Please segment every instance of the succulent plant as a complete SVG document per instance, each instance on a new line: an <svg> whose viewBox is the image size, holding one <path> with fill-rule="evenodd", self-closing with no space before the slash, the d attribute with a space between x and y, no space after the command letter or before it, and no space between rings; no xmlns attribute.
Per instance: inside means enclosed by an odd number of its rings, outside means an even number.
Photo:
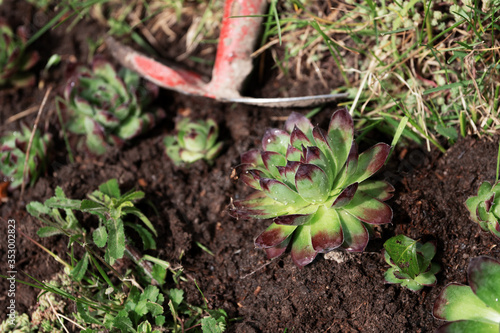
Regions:
<svg viewBox="0 0 500 333"><path fill-rule="evenodd" d="M153 127L158 120L166 116L162 109L148 110L148 106L158 91L157 87L149 83L140 84L140 79L137 74L127 69L122 69L118 74L110 63L100 58L95 58L91 70L83 66L76 69L75 73L68 82L65 90L63 103L70 115L68 126L69 131L76 134L86 135L86 146L92 153L101 154L105 152L108 145L119 145Z"/></svg>
<svg viewBox="0 0 500 333"><path fill-rule="evenodd" d="M7 178L6 180L10 182L9 188L12 189L19 187L23 181L23 177L24 167L28 146L32 132L27 126L22 125L21 131L17 131L11 132L0 138L0 176ZM42 136L37 129L34 135L27 165L26 182L33 185L41 174L45 171L47 162L47 153L51 138L48 134Z"/></svg>
<svg viewBox="0 0 500 333"><path fill-rule="evenodd" d="M222 142L217 143L218 131L218 127L215 121L209 118L207 121L200 120L196 121L192 121L188 118L184 118L176 123L176 135L167 136L164 141L166 154L171 158L176 165L184 163L191 163L201 159L209 161L213 160L222 148Z"/></svg>
<svg viewBox="0 0 500 333"><path fill-rule="evenodd" d="M241 155L242 164L237 167L242 181L257 191L249 195L246 199L234 201L231 211L237 217L243 218L274 219L272 224L256 238L255 243L257 247L265 249L269 258L274 258L284 253L288 245L291 244L291 258L299 268L312 262L318 253L326 253L341 246L348 251L362 252L368 243L371 225L390 223L392 219L392 209L384 201L392 197L393 187L385 181L376 181L366 180L383 166L389 154L390 146L384 143L379 143L358 156L357 146L353 140L354 130L353 121L347 109L340 109L332 115L328 131L313 126L307 118L297 113L292 113L285 123L285 129L268 129L262 140L262 151L255 149Z"/></svg>
<svg viewBox="0 0 500 333"><path fill-rule="evenodd" d="M37 52L25 53L25 45L27 41L26 33L23 27L18 29L18 34L14 34L11 28L7 25L3 19L0 19L0 86L11 85L15 87L25 87L33 84L35 80L35 76L32 74L25 71L30 69L37 63L39 56Z"/></svg>
<svg viewBox="0 0 500 333"><path fill-rule="evenodd" d="M436 332L441 333L463 332L496 333L500 332L500 263L498 260L484 256L472 258L469 264L468 271L468 276L469 286L454 283L447 285L440 294L434 304L433 315L438 319L445 320L450 322L440 327Z"/></svg>
<svg viewBox="0 0 500 333"><path fill-rule="evenodd" d="M391 266L386 272L384 276L386 282L392 284L399 284L413 291L419 291L425 286L433 286L436 282L435 274L441 270L439 265L431 262L436 253L436 246L434 242L428 242L424 244L402 235L398 235L387 240L384 244L385 249L384 254L385 261Z"/></svg>
<svg viewBox="0 0 500 333"><path fill-rule="evenodd" d="M479 224L484 231L488 231L500 239L500 226L499 222L500 212L500 183L498 180L493 186L488 182L481 183L477 196L468 198L466 202L466 205L471 215L472 220Z"/></svg>

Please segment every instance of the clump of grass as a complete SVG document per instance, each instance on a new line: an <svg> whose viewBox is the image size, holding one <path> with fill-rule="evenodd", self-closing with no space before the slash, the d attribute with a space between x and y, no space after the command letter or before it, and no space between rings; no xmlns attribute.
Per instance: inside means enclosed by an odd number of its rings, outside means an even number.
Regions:
<svg viewBox="0 0 500 333"><path fill-rule="evenodd" d="M402 134L404 138L435 145L442 150L441 142L445 139L452 144L460 135L475 134L480 135L493 134L500 126L498 101L500 83L495 79L499 74L499 50L494 36L498 33L500 3L493 1L474 2L469 0L457 1L453 4L419 0L405 1L359 2L351 0L332 3L332 7L325 8L319 3L293 0L284 4L278 18L271 11L264 38L269 40L261 50L282 42L285 53L275 61L283 74L295 73L299 80L305 69L313 70L326 88L330 88L327 81L332 79L332 72L341 79L344 89L351 93L350 101L343 103L350 106L351 113L362 119L359 126L369 127L374 124L381 129L393 135L401 119L408 117L407 127ZM335 69L314 71L327 56L332 57L336 65Z"/></svg>

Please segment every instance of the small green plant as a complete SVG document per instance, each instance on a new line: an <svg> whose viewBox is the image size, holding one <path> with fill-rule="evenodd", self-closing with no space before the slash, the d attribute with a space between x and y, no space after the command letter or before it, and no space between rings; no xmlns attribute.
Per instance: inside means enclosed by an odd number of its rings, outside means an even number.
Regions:
<svg viewBox="0 0 500 333"><path fill-rule="evenodd" d="M478 196L467 198L466 205L471 215L472 220L479 224L479 225L484 231L488 231L499 239L500 237L500 226L499 222L500 212L500 207L499 203L500 199L500 182L497 181L493 186L488 182L483 182L479 188Z"/></svg>
<svg viewBox="0 0 500 333"><path fill-rule="evenodd" d="M125 249L125 237L124 226L126 225L136 230L143 240L145 250L155 248L156 244L151 232L156 236L156 231L147 217L138 209L134 206L134 202L140 200L144 197L144 192L131 190L122 196L116 179L112 179L100 186L98 190L89 195L89 199L81 200L68 199L60 187L56 189L55 196L46 200L44 204L37 202L31 202L27 207L28 213L44 221L47 225L39 230L38 235L42 237L52 236L56 234L69 233L80 238L85 237L74 215L73 210L90 213L98 216L100 226L92 232L93 243L100 248L106 247L105 258L108 263L113 264L115 260L123 257ZM148 229L136 224L124 222L124 217L129 214L133 214L141 219ZM66 212L64 219L58 209L62 209Z"/></svg>
<svg viewBox="0 0 500 333"><path fill-rule="evenodd" d="M156 245L152 233L157 234L149 220L138 209L133 206L133 202L144 197L144 193L135 191L121 195L116 179L112 179L102 185L85 200L68 199L60 187L55 190L55 196L42 203L32 201L27 207L28 212L48 225L39 229L38 235L44 237L61 234L68 236L70 240L68 254L72 260L66 262L60 257L33 240L32 241L65 266L65 277L71 278L71 283L54 284L41 282L28 275L35 283L28 284L43 290L44 295L58 294L66 302L74 302L76 306L70 306L77 312L58 318L59 322L70 318L83 331L89 333L107 331L160 333L164 331L183 332L189 329L195 332L223 332L227 322L227 314L222 310L211 310L205 302L201 307L186 303L182 289L166 289L167 273L172 272L170 279L178 286L179 280L188 281L183 277L181 269L173 269L168 262L149 255L142 255L125 243L125 233L122 220L128 214L135 214L144 222L151 232L140 225L124 223L140 233L145 249L154 249ZM75 212L97 214L100 226L91 233L82 228L76 217ZM125 253L135 265L122 275L112 265L115 259L121 258ZM49 331L55 331L60 325L53 320L31 317L31 323ZM80 258L76 258L75 245L84 248L84 255ZM103 250L106 261L97 253ZM61 311L66 311L62 304Z"/></svg>
<svg viewBox="0 0 500 333"><path fill-rule="evenodd" d="M36 326L31 323L28 314L19 314L17 311L15 314L15 319L12 320L8 318L1 323L0 324L0 332L24 333L33 333L37 332Z"/></svg>
<svg viewBox="0 0 500 333"><path fill-rule="evenodd" d="M30 69L38 62L39 56L37 52L26 52L25 48L27 40L26 31L22 28L18 28L18 34L14 34L12 30L1 17L0 20L0 87L10 85L16 87L26 87L34 84L35 80L34 74L27 72Z"/></svg>
<svg viewBox="0 0 500 333"><path fill-rule="evenodd" d="M324 253L342 246L346 250L359 252L364 250L369 240L370 225L390 223L392 219L392 209L384 201L392 197L393 187L385 181L376 181L366 180L383 166L389 154L390 146L381 142L359 155L353 138L354 132L353 121L347 109L341 109L332 115L328 131L313 126L307 118L297 113L292 113L285 124L285 130L277 129L268 129L262 140L262 151L254 149L241 155L242 163L239 167L241 180L257 191L245 199L234 201L232 212L236 217L265 219L274 218L273 222L255 241L256 246L265 249L270 259L282 254L290 243L292 260L300 267L311 263L319 252Z"/></svg>
<svg viewBox="0 0 500 333"><path fill-rule="evenodd" d="M440 294L434 304L433 315L438 319L445 320L450 322L440 327L436 332L448 333L459 332L465 332L496 333L500 331L500 263L498 260L484 256L471 259L468 268L468 276L469 286L454 283L447 285Z"/></svg>
<svg viewBox="0 0 500 333"><path fill-rule="evenodd" d="M150 129L161 119L165 117L165 112L161 109L152 110L147 108L157 93L159 88L149 83L141 84L138 74L124 68L118 74L109 62L99 58L95 58L91 70L86 67L77 68L74 75L69 79L64 92L64 99L59 99L69 114L67 128L70 132L81 135L85 135L85 143L90 152L97 154L103 154L109 145L121 145L126 141Z"/></svg>
<svg viewBox="0 0 500 333"><path fill-rule="evenodd" d="M215 158L222 148L222 142L217 143L218 131L218 127L214 120L210 119L206 121L201 120L193 121L187 118L184 118L176 123L176 135L172 135L165 137L164 143L166 153L176 165L180 165L184 163L192 163L198 160L203 159L210 162Z"/></svg>
<svg viewBox="0 0 500 333"><path fill-rule="evenodd" d="M0 138L0 175L10 182L10 189L18 188L23 183L23 174L26 174L26 183L33 185L42 173L46 170L47 162L47 155L51 139L48 133L42 136L39 130L36 130L33 138L28 160L26 173L24 173L24 169L28 146L32 132L27 126L22 125L20 131L11 132Z"/></svg>
<svg viewBox="0 0 500 333"><path fill-rule="evenodd" d="M385 260L391 267L386 272L384 276L386 283L399 284L413 291L419 291L425 286L433 286L436 282L435 274L441 270L439 265L431 262L436 252L436 245L432 242L428 242L424 244L402 235L398 235L387 240L384 244L384 256Z"/></svg>

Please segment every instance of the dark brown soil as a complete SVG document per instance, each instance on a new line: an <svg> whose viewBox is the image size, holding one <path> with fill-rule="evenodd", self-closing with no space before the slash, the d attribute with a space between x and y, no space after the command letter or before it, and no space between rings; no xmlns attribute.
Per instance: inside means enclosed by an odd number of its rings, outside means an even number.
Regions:
<svg viewBox="0 0 500 333"><path fill-rule="evenodd" d="M430 332L442 324L432 317L432 305L440 290L450 282L466 283L466 269L470 258L484 254L499 258L498 241L470 220L464 202L470 196L475 194L481 182L495 180L497 140L470 138L457 142L444 156L434 151L427 153L423 147L398 149L387 166L378 176L392 182L396 188L396 197L390 201L394 211L393 225L380 228L364 254L334 252L301 269L294 266L288 254L270 263L263 252L254 248L253 240L270 222L254 220L236 220L229 216L227 209L231 199L247 195L248 189L242 184L233 182L230 177L233 167L239 164L239 154L259 146L266 127L282 127L283 121L292 110L259 109L240 105L225 105L201 98L188 97L163 91L157 102L170 113L167 119L150 133L133 141L126 147L109 151L105 156L97 158L79 152L76 164L69 164L60 138L53 103L49 103L43 122L56 139L56 150L47 173L33 188L28 188L21 201L19 189L12 193L8 202L0 206L0 235L6 235L6 220L15 218L18 228L16 269L39 279L48 279L61 270L61 266L27 239L21 236L21 232L32 237L58 255L65 256L67 240L63 238L38 239L35 231L42 225L23 210L27 202L42 201L53 195L56 186L61 186L69 198L83 198L109 178L117 178L123 191L135 188L144 191L148 200L156 207L158 214L146 203L138 205L151 219L159 233L157 250L149 253L176 264L182 264L187 275L197 281L211 308L224 308L231 318L239 318L228 327L230 332L321 332ZM390 237L401 233L416 239L437 240L438 252L435 260L442 266L437 286L414 293L395 285L384 285L383 275L387 267L380 252L383 242ZM172 130L174 117L181 109L195 118L213 117L221 127L220 139L226 143L223 152L212 166L198 161L189 168L176 168L163 153L162 141L165 134ZM0 134L19 125L4 123L7 117L40 103L45 90L32 88L18 91L0 91L1 122ZM64 40L82 40L96 32L87 28L93 25L85 21L68 33L46 35L45 39L64 38L61 42L53 43L54 53L64 48L84 63L86 51L67 44ZM38 291L18 283L16 297L17 311L24 312L35 304ZM271 76L264 86L287 86L298 92L310 91L307 81L288 82ZM182 285L190 302L201 303L200 295L193 283L187 282ZM325 124L336 106L330 105L312 119L314 123ZM56 85L55 92L63 86L55 79L63 76L66 61L46 82ZM0 274L6 274L6 242L2 241L0 247ZM7 281L0 278L0 309L5 309ZM266 90L252 89L250 85L251 95L266 95ZM196 241L213 251L213 257L197 246ZM7 1L0 13L4 13L14 5ZM23 119L30 125L35 120L33 115ZM329 83L333 86L340 84L331 77ZM0 319L5 319L5 312L0 310ZM93 222L89 219L85 224L91 228ZM315 93L325 93L315 88Z"/></svg>

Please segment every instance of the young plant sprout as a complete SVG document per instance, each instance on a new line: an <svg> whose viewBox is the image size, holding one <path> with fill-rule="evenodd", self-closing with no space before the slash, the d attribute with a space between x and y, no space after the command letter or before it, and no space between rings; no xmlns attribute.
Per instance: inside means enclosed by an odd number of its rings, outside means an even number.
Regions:
<svg viewBox="0 0 500 333"><path fill-rule="evenodd" d="M176 165L180 165L184 163L192 163L198 160L203 159L211 161L215 158L222 148L222 142L217 143L218 131L218 127L215 121L211 119L204 121L200 120L196 121L192 121L186 117L176 123L176 135L167 136L164 141L166 153Z"/></svg>
<svg viewBox="0 0 500 333"><path fill-rule="evenodd" d="M490 257L482 256L471 259L468 269L468 276L469 286L453 283L448 285L439 295L434 305L433 314L437 319L445 320L450 322L440 327L436 332L442 333L455 332L479 332L483 333L494 332L496 333L500 331L500 262Z"/></svg>
<svg viewBox="0 0 500 333"><path fill-rule="evenodd" d="M262 151L255 149L241 155L242 164L238 167L242 181L257 191L243 200L235 200L232 212L236 217L265 219L274 218L273 223L254 240L257 247L265 249L269 258L274 258L284 253L288 245L291 244L291 257L297 266L302 267L312 262L318 253L326 253L341 246L348 251L362 252L367 245L372 224L376 225L390 223L392 219L392 209L383 202L392 197L393 187L385 181L366 180L375 173L384 165L391 147L384 143L379 143L359 155L353 138L354 132L353 121L347 109L340 109L332 115L328 131L313 126L307 118L297 113L292 113L285 123L285 129L268 129L262 140Z"/></svg>
<svg viewBox="0 0 500 333"><path fill-rule="evenodd" d="M9 133L0 139L0 175L10 182L10 189L14 189L18 187L22 184L23 180L24 167L27 153L28 146L32 132L27 126L22 125L21 131L15 131ZM31 149L28 160L26 174L26 183L33 185L41 174L45 171L46 167L48 147L50 143L50 136L46 134L42 136L39 130L36 130L32 142Z"/></svg>
<svg viewBox="0 0 500 333"><path fill-rule="evenodd" d="M3 19L0 19L0 87L3 86L10 85L16 87L25 87L34 84L35 80L34 74L26 72L36 64L39 58L38 53L34 52L29 53L25 52L25 45L27 41L27 37L23 28L18 29L18 35L14 34L11 28L7 25Z"/></svg>
<svg viewBox="0 0 500 333"><path fill-rule="evenodd" d="M110 63L101 59L95 59L91 70L85 67L79 67L73 77L68 81L64 94L63 104L70 115L68 126L69 131L76 134L85 135L86 139L85 144L92 153L101 154L105 152L108 145L119 145L153 127L157 121L165 117L165 112L161 109L149 110L148 106L157 93L159 89L151 84L140 85L140 79L138 75L130 70L124 69L117 73Z"/></svg>
<svg viewBox="0 0 500 333"><path fill-rule="evenodd" d="M500 207L499 203L500 199L500 182L497 181L493 186L488 182L483 182L479 188L478 195L474 197L470 197L466 202L466 205L471 215L472 220L479 224L484 231L488 231L498 238L500 238L500 226L499 222L500 212Z"/></svg>
<svg viewBox="0 0 500 333"><path fill-rule="evenodd" d="M424 244L402 235L398 235L387 240L384 244L385 249L384 254L385 261L391 266L386 272L384 276L386 282L392 284L399 284L415 292L420 290L425 286L433 286L436 282L435 274L441 270L439 265L431 262L436 252L436 245L432 242L428 242Z"/></svg>

